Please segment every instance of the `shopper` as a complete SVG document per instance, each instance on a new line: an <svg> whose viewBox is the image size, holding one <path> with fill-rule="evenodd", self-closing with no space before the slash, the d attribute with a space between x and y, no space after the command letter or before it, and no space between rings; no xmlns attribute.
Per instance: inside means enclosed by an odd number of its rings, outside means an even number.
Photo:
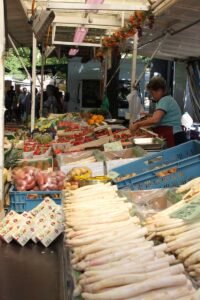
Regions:
<svg viewBox="0 0 200 300"><path fill-rule="evenodd" d="M31 94L29 91L26 95L24 102L24 117L23 121L25 122L29 119L28 118L31 114Z"/></svg>
<svg viewBox="0 0 200 300"><path fill-rule="evenodd" d="M58 110L57 109L57 100L55 96L53 95L49 95L47 101L45 103L46 109L47 107L48 114L51 113L57 114Z"/></svg>
<svg viewBox="0 0 200 300"><path fill-rule="evenodd" d="M57 102L56 101L57 111L58 115L59 113L63 113L63 107L62 103L63 101L63 97L62 92L59 91L59 90L57 86L55 89L55 95Z"/></svg>
<svg viewBox="0 0 200 300"><path fill-rule="evenodd" d="M12 115L13 107L13 103L15 95L14 87L12 86L9 87L11 88L7 91L5 99L5 103L6 111L7 109L5 116L6 114L6 120L10 122L11 120L12 122Z"/></svg>
<svg viewBox="0 0 200 300"><path fill-rule="evenodd" d="M20 86L16 86L15 95L15 97L13 103L13 112L14 118L15 118L17 123L19 124L21 121L21 108L20 104L19 99L21 93Z"/></svg>
<svg viewBox="0 0 200 300"><path fill-rule="evenodd" d="M25 105L26 97L28 93L26 88L23 88L23 89L18 98L19 107L21 114L21 120L24 121L25 119Z"/></svg>
<svg viewBox="0 0 200 300"><path fill-rule="evenodd" d="M161 77L157 76L152 78L147 86L147 88L156 103L156 107L155 111L152 116L147 119L148 120L140 121L136 122L130 125L131 130L135 131L141 127L148 126L153 126L155 132L161 137L165 138L168 147L172 147L172 146L180 144L186 141L185 133L182 129L181 124L181 116L182 116L180 108L175 100L171 95L167 95L166 86L166 81Z"/></svg>
<svg viewBox="0 0 200 300"><path fill-rule="evenodd" d="M35 118L39 118L40 103L40 96L38 92L37 87L35 90Z"/></svg>
<svg viewBox="0 0 200 300"><path fill-rule="evenodd" d="M67 113L68 111L68 103L70 100L70 93L69 92L65 92L64 98L63 101L63 113Z"/></svg>

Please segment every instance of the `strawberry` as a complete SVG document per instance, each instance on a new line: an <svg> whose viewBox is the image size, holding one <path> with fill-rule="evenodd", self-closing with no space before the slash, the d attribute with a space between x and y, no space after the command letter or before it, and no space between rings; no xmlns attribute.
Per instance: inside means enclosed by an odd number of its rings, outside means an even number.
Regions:
<svg viewBox="0 0 200 300"><path fill-rule="evenodd" d="M40 150L41 149L37 148L34 153L34 155L40 155Z"/></svg>
<svg viewBox="0 0 200 300"><path fill-rule="evenodd" d="M54 152L55 154L59 154L63 152L62 151L61 149L55 149Z"/></svg>

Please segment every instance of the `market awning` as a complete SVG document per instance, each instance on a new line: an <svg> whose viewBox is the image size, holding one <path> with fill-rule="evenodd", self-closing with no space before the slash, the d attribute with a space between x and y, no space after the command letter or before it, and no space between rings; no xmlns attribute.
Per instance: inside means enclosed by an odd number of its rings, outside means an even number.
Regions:
<svg viewBox="0 0 200 300"><path fill-rule="evenodd" d="M157 15L154 28L150 31L147 29L145 29L142 37L139 42L139 54L146 56L150 56L155 50L158 46L159 43L163 40L159 49L156 55L157 58L166 59L181 59L185 60L194 57L200 57L200 11L200 4L199 0L176 0L172 6L168 8L163 7L163 10L161 10L162 4L155 9L155 12ZM169 35L164 39L166 33ZM163 2L168 2L166 1L160 1Z"/></svg>
<svg viewBox="0 0 200 300"><path fill-rule="evenodd" d="M84 40L84 43L78 43L78 45L81 49L83 46L100 47L102 44L101 37L107 35L111 34L123 26L134 10L139 10L148 11L150 7L150 4L148 0L135 0L134 2L131 0L115 0L93 1L77 0L73 1L69 0L63 1L46 1L36 2L35 9L36 7L36 14L40 14L42 10L48 9L53 10L55 14L55 18L52 25L52 31L47 34L44 40L45 44L49 44L67 46L77 46L77 44L72 41L77 27L83 27L87 30L87 34ZM26 8L26 14L30 19L32 12L32 0L21 0Z"/></svg>
<svg viewBox="0 0 200 300"><path fill-rule="evenodd" d="M156 55L157 58L168 59L187 59L191 57L200 57L199 46L200 48L200 7L199 0L162 0L153 0L149 1L145 0L140 0L134 1L126 0L122 1L118 0L104 0L102 4L98 4L98 8L103 8L98 10L91 9L89 5L86 5L85 0L45 1L36 2L36 7L39 13L43 9L50 9L54 10L56 16L53 22L53 28L49 35L44 40L49 44L53 43L57 47L64 47L68 50L73 44L73 37L76 27L83 26L88 29L88 33L84 42L89 45L94 46L101 46L101 36L110 34L120 28L132 13L134 9L148 10L151 6L156 16L155 24L153 29L144 28L143 32L143 36L139 41L139 55L151 56L167 32L169 34L162 43L159 50ZM27 22L31 15L31 10L32 0L7 0L8 24L8 31L17 43L17 45L32 46L32 32L31 27ZM79 55L88 51L80 51ZM79 47L81 49L86 47Z"/></svg>
<svg viewBox="0 0 200 300"><path fill-rule="evenodd" d="M28 24L28 19L26 13L26 8L24 8L23 4L24 3L19 0L7 0L5 1L6 5L6 9L7 21L6 20L7 27L7 31L9 34L13 39L17 47L23 46L27 46L30 47L32 43L32 29L29 23Z"/></svg>

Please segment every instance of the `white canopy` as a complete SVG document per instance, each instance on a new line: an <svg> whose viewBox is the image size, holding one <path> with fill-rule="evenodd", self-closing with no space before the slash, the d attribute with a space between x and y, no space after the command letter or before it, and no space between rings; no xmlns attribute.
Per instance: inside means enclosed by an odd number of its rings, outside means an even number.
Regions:
<svg viewBox="0 0 200 300"><path fill-rule="evenodd" d="M96 46L100 45L101 41L100 37L106 34L110 34L122 26L134 10L147 10L151 7L156 16L154 28L151 31L148 27L144 29L143 36L139 41L139 54L150 57L167 31L168 35L162 44L160 49L155 56L164 59L187 59L191 57L200 57L200 4L199 0L134 0L104 0L102 4L86 4L84 0L68 0L62 1L54 0L44 1L36 1L36 6L39 13L43 9L53 9L56 15L53 24L53 34L51 34L51 40L54 45L73 45L73 35L76 27L81 26L86 26L89 30L85 42L87 45ZM31 15L31 10L32 0L7 0L8 10L8 31L20 45L30 46L32 41L31 28L24 16L28 19Z"/></svg>
<svg viewBox="0 0 200 300"><path fill-rule="evenodd" d="M139 54L146 56L150 56L156 48L161 40L162 40L164 35L168 32L168 34L166 38L161 45L160 49L156 55L157 58L173 60L171 59L181 59L185 60L192 57L196 57L200 58L200 0L177 0L175 1L158 1L162 4L155 8L154 11L156 15L155 24L154 28L150 31L148 29L144 30L143 36L139 42ZM163 4L168 2L172 5L169 7ZM151 41L155 40L155 42Z"/></svg>

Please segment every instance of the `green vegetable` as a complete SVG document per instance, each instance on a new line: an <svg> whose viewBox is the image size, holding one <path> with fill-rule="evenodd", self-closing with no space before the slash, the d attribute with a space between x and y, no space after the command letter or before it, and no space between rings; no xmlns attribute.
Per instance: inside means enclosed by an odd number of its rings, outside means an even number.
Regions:
<svg viewBox="0 0 200 300"><path fill-rule="evenodd" d="M15 168L13 167L17 166L19 160L22 159L23 151L18 149L16 149L12 147L12 148L5 153L4 154L4 167L8 169L11 168Z"/></svg>

